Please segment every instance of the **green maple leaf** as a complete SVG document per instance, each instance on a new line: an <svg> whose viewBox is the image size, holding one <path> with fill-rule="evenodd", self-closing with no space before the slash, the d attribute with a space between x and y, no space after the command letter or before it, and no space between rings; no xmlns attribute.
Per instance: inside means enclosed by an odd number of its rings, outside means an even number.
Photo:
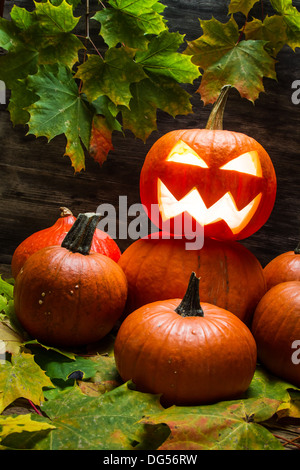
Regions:
<svg viewBox="0 0 300 470"><path fill-rule="evenodd" d="M7 280L2 279L2 277L0 274L0 294L5 296L7 299L8 300L12 300L13 298L13 293L14 287L12 283L7 281Z"/></svg>
<svg viewBox="0 0 300 470"><path fill-rule="evenodd" d="M78 54L79 50L84 48L82 42L74 35L70 33L78 25L79 18L73 16L73 8L64 0L56 7L49 1L41 3L35 2L36 10L32 13L34 20L26 31L25 40L27 40L31 46L39 52L39 64L52 64L61 63L71 67L78 61Z"/></svg>
<svg viewBox="0 0 300 470"><path fill-rule="evenodd" d="M159 34L166 28L163 17L155 10L155 6L158 0L110 0L109 3L112 8L107 8L96 13L93 18L101 23L101 34L104 40L109 47L113 47L120 43L132 48L136 48L140 49L145 47L148 42L146 34ZM160 11L166 7L161 5Z"/></svg>
<svg viewBox="0 0 300 470"><path fill-rule="evenodd" d="M10 14L12 22L12 26L13 25L17 26L20 30L25 30L27 29L33 24L34 20L34 15L30 12L24 8L19 7L15 5L14 4Z"/></svg>
<svg viewBox="0 0 300 470"><path fill-rule="evenodd" d="M118 450L132 450L144 441L146 432L144 424L138 422L143 416L159 412L162 408L159 402L159 396L140 393L129 389L127 383L98 397L92 397L85 395L75 387L70 391L62 393L56 398L43 403L42 407L43 411L51 419L51 423L56 427L55 431L34 447L38 450ZM165 426L160 425L157 429L157 436L153 436L150 449L154 449L162 443L169 431Z"/></svg>
<svg viewBox="0 0 300 470"><path fill-rule="evenodd" d="M210 405L189 407L178 407L174 406L154 416L147 417L141 421L156 425L164 421L170 428L171 434L161 447L160 450L185 450L189 449L202 450L283 450L281 443L264 427L264 423L280 411L283 417L292 406L292 399L290 391L298 392L298 399L300 390L294 386L270 374L262 367L258 366L256 370L252 381L248 389L240 400L225 401Z"/></svg>
<svg viewBox="0 0 300 470"><path fill-rule="evenodd" d="M38 59L38 52L35 50L24 46L20 46L14 50L10 50L8 54L0 56L0 79L4 81L7 87L11 88L14 86L16 79L25 79L28 75L36 73L37 69Z"/></svg>
<svg viewBox="0 0 300 470"><path fill-rule="evenodd" d="M246 16L253 6L253 5L259 1L260 0L231 0L228 9L228 13L231 14L238 12L241 12Z"/></svg>
<svg viewBox="0 0 300 470"><path fill-rule="evenodd" d="M94 377L92 377L91 382L99 386L100 391L105 390L111 390L116 387L121 385L123 382L117 370L115 361L114 357L104 356L99 355L92 358L96 365L97 371Z"/></svg>
<svg viewBox="0 0 300 470"><path fill-rule="evenodd" d="M25 433L29 433L35 437L39 435L45 435L45 431L48 431L56 428L50 422L42 421L37 421L32 414L24 414L26 415L12 416L0 416L0 441L4 443L6 437L13 435L16 436Z"/></svg>
<svg viewBox="0 0 300 470"><path fill-rule="evenodd" d="M117 119L117 116L119 112L119 107L114 104L107 96L103 95L96 99L93 103L94 109L95 107L96 114L105 117L106 127L111 131L115 130L122 131L122 127Z"/></svg>
<svg viewBox="0 0 300 470"><path fill-rule="evenodd" d="M83 91L91 102L102 96L105 95L116 105L121 105L128 106L132 96L130 90L130 84L139 81L145 77L142 67L133 60L135 51L126 47L112 48L106 51L105 60L97 55L92 55L88 56L88 60L79 67L75 76L83 81Z"/></svg>
<svg viewBox="0 0 300 470"><path fill-rule="evenodd" d="M63 64L71 68L78 60L78 54L79 50L84 49L84 45L81 42L75 35L67 33L58 33L58 34L51 36L43 38L43 47L39 49L39 64L56 64L58 63Z"/></svg>
<svg viewBox="0 0 300 470"><path fill-rule="evenodd" d="M246 398L257 398L266 397L275 399L280 403L276 412L280 417L289 416L293 416L293 412L296 410L297 415L294 417L299 417L300 407L299 409L300 393L300 388L298 388L294 385L283 380L269 373L262 366L258 366L255 372L255 374L250 386L246 393Z"/></svg>
<svg viewBox="0 0 300 470"><path fill-rule="evenodd" d="M7 51L8 51L13 48L22 44L22 40L19 36L20 29L15 25L13 21L9 21L3 18L0 18L0 47L1 47Z"/></svg>
<svg viewBox="0 0 300 470"><path fill-rule="evenodd" d="M0 344L5 345L5 352L7 352L11 354L18 354L22 346L24 339L8 324L4 322L0 322ZM6 307L3 304L4 308ZM3 353L3 349L1 352Z"/></svg>
<svg viewBox="0 0 300 470"><path fill-rule="evenodd" d="M79 356L75 356L74 359L69 358L60 354L56 351L52 350L46 350L42 348L35 352L35 361L45 372L50 379L61 379L65 381L68 380L70 375L77 371L81 371L83 379L91 378L95 375L97 368L95 362L87 358Z"/></svg>
<svg viewBox="0 0 300 470"><path fill-rule="evenodd" d="M160 448L160 450L273 450L283 450L281 443L268 430L258 423L269 419L274 413L278 406L278 401L266 398L264 399L255 399L228 401L220 402L213 405L194 407L171 407L163 412L141 421L148 424L166 423L171 428L171 435Z"/></svg>
<svg viewBox="0 0 300 470"><path fill-rule="evenodd" d="M239 92L241 96L253 102L256 100L260 92L264 91L263 81L263 77L276 79L275 66L275 60L269 55L265 49L266 41L258 40L239 41L239 27L232 16L227 23L223 24L213 18L206 21L200 21L203 31L203 35L199 38L189 43L185 53L192 55L193 62L201 68L205 70L198 91L205 104L214 102L219 95L221 88L226 85L230 85L236 88Z"/></svg>
<svg viewBox="0 0 300 470"><path fill-rule="evenodd" d="M35 2L36 9L32 12L29 12L25 9L14 5L11 12L11 21L1 19L0 24L0 46L7 50L8 53L0 57L0 79L4 81L8 87L12 89L18 79L23 79L36 73L39 64L55 64L58 62L64 64L69 67L72 67L78 59L78 51L84 47L80 40L69 32L77 25L79 18L73 17L73 8L64 0L59 6L54 6L49 1L41 3Z"/></svg>
<svg viewBox="0 0 300 470"><path fill-rule="evenodd" d="M192 112L192 107L190 101L190 95L176 82L161 76L156 76L152 78L150 77L139 82L131 86L132 96L130 103L130 109L126 108L122 108L122 117L123 127L131 130L136 136L145 141L151 133L156 128L157 122L157 108L166 112L174 117L179 114L186 114Z"/></svg>
<svg viewBox="0 0 300 470"><path fill-rule="evenodd" d="M30 400L35 404L39 405L44 400L43 389L45 387L53 387L51 380L45 374L35 362L32 354L22 353L12 357L12 362L5 361L5 363L0 365L0 413L11 403L18 398L22 397Z"/></svg>
<svg viewBox="0 0 300 470"><path fill-rule="evenodd" d="M190 58L178 52L179 47L182 45L184 36L178 33L170 33L169 31L165 31L153 39L148 45L147 50L143 51L137 51L136 58L135 57L136 62L142 66L146 73L149 72L158 76L162 75L172 79L180 83L192 83L195 79L199 77L199 72L198 67L191 62Z"/></svg>
<svg viewBox="0 0 300 470"><path fill-rule="evenodd" d="M244 31L245 36L247 41L253 39L263 40L268 42L265 47L271 55L276 56L281 49L287 41L287 36L286 31L287 27L285 21L283 17L278 15L269 16L267 15L263 22L257 19L254 19L246 24Z"/></svg>
<svg viewBox="0 0 300 470"><path fill-rule="evenodd" d="M30 90L27 81L27 77L23 80L17 80L11 84L11 94L8 106L9 111L11 120L14 125L25 125L28 121L31 115L25 109L40 98Z"/></svg>
<svg viewBox="0 0 300 470"><path fill-rule="evenodd" d="M81 0L67 0L67 3L71 5L72 5L73 8L75 8L83 1ZM62 2L62 0L51 0L51 3L56 6L59 6Z"/></svg>
<svg viewBox="0 0 300 470"><path fill-rule="evenodd" d="M53 34L51 33L69 32L73 30L77 24L80 18L75 18L73 15L73 7L64 0L57 6L53 5L49 0L46 2L34 2L36 8L35 12L36 18L44 32Z"/></svg>
<svg viewBox="0 0 300 470"><path fill-rule="evenodd" d="M67 140L66 153L70 158L75 171L79 171L84 168L84 164L85 158L83 145L88 149L90 139L91 127L94 111L89 104L79 92L77 85L70 70L62 66L57 67L47 66L41 66L38 73L28 78L28 83L31 91L39 96L39 100L35 102L26 109L30 115L28 123L29 129L28 133L37 136L45 136L49 141L58 135L65 134Z"/></svg>
<svg viewBox="0 0 300 470"><path fill-rule="evenodd" d="M270 0L273 7L283 18L287 26L286 32L287 36L287 43L294 51L296 47L300 47L300 13L295 6L292 5L292 0Z"/></svg>

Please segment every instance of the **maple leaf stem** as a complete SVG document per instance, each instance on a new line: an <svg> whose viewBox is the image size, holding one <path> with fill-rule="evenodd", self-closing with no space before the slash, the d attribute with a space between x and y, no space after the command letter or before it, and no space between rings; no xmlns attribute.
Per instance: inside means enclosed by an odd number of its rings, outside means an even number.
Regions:
<svg viewBox="0 0 300 470"><path fill-rule="evenodd" d="M90 35L90 31L89 16L90 12L89 5L89 0L86 0L86 6L85 23L86 36L88 39Z"/></svg>
<svg viewBox="0 0 300 470"><path fill-rule="evenodd" d="M95 50L102 60L103 60L103 56L102 55L94 43L91 39L92 38L88 38L91 43L93 46Z"/></svg>
<svg viewBox="0 0 300 470"><path fill-rule="evenodd" d="M40 415L41 417L42 415L42 414L36 407L31 400L28 399L28 401L33 409L37 412L36 413Z"/></svg>
<svg viewBox="0 0 300 470"><path fill-rule="evenodd" d="M89 41L92 45L96 52L100 57L103 61L103 57L102 55L95 44L94 43L90 37L85 36L76 34L75 36L79 38L81 38Z"/></svg>
<svg viewBox="0 0 300 470"><path fill-rule="evenodd" d="M239 44L240 41L242 40L244 33L248 20L248 14L247 14L245 22L241 31L237 42L236 45Z"/></svg>

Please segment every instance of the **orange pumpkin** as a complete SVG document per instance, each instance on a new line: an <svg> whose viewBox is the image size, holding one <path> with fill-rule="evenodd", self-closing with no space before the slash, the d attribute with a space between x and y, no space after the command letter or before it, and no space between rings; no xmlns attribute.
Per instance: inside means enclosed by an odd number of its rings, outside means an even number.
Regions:
<svg viewBox="0 0 300 470"><path fill-rule="evenodd" d="M300 281L300 242L295 250L286 252L279 255L273 259L265 266L264 271L267 287L269 289L275 285L282 282L291 281Z"/></svg>
<svg viewBox="0 0 300 470"><path fill-rule="evenodd" d="M94 214L80 214L60 246L45 247L31 255L27 260L16 278L14 292L14 304L17 317L24 328L31 336L46 344L65 347L82 345L100 340L111 330L123 312L127 294L127 284L125 275L116 262L104 255L90 251L91 243L99 217Z"/></svg>
<svg viewBox="0 0 300 470"><path fill-rule="evenodd" d="M205 238L203 247L199 250L186 250L187 239L156 239L151 237L164 235L160 233L140 239L132 243L122 254L118 263L126 275L128 283L128 298L126 310L128 313L150 302L172 298L183 297L187 287L187 280L193 270L201 279L201 296L202 300L230 311L247 324L250 324L255 308L259 301L266 291L263 269L256 257L246 248L238 242L223 242Z"/></svg>
<svg viewBox="0 0 300 470"><path fill-rule="evenodd" d="M140 391L162 395L162 403L166 405L197 405L238 398L250 385L256 366L256 345L250 330L236 316L225 310L207 303L199 304L199 280L193 273L185 296L182 301L178 298L150 303L130 314L121 325L116 338L114 352L117 368L124 381L132 380Z"/></svg>
<svg viewBox="0 0 300 470"><path fill-rule="evenodd" d="M32 234L20 243L14 252L11 263L11 268L13 277L16 278L21 268L29 257L38 250L47 246L60 245L67 233L75 222L76 218L69 209L65 207L60 207L60 216L53 225ZM94 251L104 254L117 262L121 254L121 252L115 241L106 233L96 228L91 248Z"/></svg>
<svg viewBox="0 0 300 470"><path fill-rule="evenodd" d="M140 177L140 197L150 219L159 229L175 234L189 235L193 233L202 234L204 229L204 236L224 240L239 240L248 237L259 229L267 221L273 208L276 194L276 176L272 162L266 150L255 140L245 134L223 130L219 119L211 119L206 129L182 129L169 132L156 141L146 156ZM223 111L222 101L225 95L221 95L215 113Z"/></svg>
<svg viewBox="0 0 300 470"><path fill-rule="evenodd" d="M299 387L300 387L300 281L287 281L273 286L263 297L259 303L255 311L251 328L252 332L257 344L259 360L274 374Z"/></svg>

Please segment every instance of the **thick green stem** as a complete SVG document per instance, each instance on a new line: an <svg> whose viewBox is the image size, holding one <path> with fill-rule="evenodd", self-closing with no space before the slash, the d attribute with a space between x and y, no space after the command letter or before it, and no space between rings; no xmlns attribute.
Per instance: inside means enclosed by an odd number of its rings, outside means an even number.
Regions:
<svg viewBox="0 0 300 470"><path fill-rule="evenodd" d="M294 251L295 254L300 254L300 240L297 246Z"/></svg>
<svg viewBox="0 0 300 470"><path fill-rule="evenodd" d="M223 117L226 104L230 88L232 87L229 85L225 85L222 89L218 98L213 107L208 120L206 127L206 129L213 130L223 130Z"/></svg>
<svg viewBox="0 0 300 470"><path fill-rule="evenodd" d="M101 217L101 215L93 213L85 213L83 214L79 214L76 220L62 242L61 246L73 252L79 253L84 255L88 255L90 251L92 240L98 223Z"/></svg>
<svg viewBox="0 0 300 470"><path fill-rule="evenodd" d="M204 313L202 309L200 304L199 291L199 279L192 271L189 282L187 290L184 297L179 305L174 311L179 314L183 317L192 316L204 316Z"/></svg>

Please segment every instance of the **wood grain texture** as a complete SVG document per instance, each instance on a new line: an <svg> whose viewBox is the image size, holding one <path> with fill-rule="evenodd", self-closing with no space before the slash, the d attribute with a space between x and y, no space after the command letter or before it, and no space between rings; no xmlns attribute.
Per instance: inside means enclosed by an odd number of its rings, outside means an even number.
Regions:
<svg viewBox="0 0 300 470"><path fill-rule="evenodd" d="M129 205L139 202L139 176L146 153L155 140L171 129L205 127L211 106L204 107L199 96L195 92L200 83L186 87L192 93L193 113L186 116L179 116L175 119L162 112L158 112L158 130L151 135L145 144L128 132L123 136L115 131L113 138L114 149L101 168L89 155L86 159L86 170L75 175L68 157L63 157L66 139L60 135L47 144L46 139L26 135L26 129L12 126L6 105L0 105L0 205L0 272L9 276L12 254L20 242L32 233L53 224L58 217L60 205L69 207L75 215L84 211L95 211L102 202L113 204L118 211L119 195L127 195ZM267 223L257 232L242 243L250 249L264 265L273 257L296 246L300 237L299 195L299 115L300 105L294 105L291 100L293 80L300 79L300 51L294 52L287 46L279 54L279 61L276 67L278 82L268 79L264 81L266 92L262 93L254 105L239 96L238 92L231 90L224 119L224 128L246 133L261 143L268 152L273 162L278 180L278 190L274 209ZM169 29L186 35L187 40L196 39L200 34L199 18L209 20L212 16L223 22L227 21L227 11L228 1L180 0L164 0ZM13 3L31 9L33 3L28 0L11 2L6 2L4 14L7 19ZM122 251L130 244L132 240L117 240ZM300 0L293 2L300 10ZM79 28L83 29L84 25L80 23Z"/></svg>

